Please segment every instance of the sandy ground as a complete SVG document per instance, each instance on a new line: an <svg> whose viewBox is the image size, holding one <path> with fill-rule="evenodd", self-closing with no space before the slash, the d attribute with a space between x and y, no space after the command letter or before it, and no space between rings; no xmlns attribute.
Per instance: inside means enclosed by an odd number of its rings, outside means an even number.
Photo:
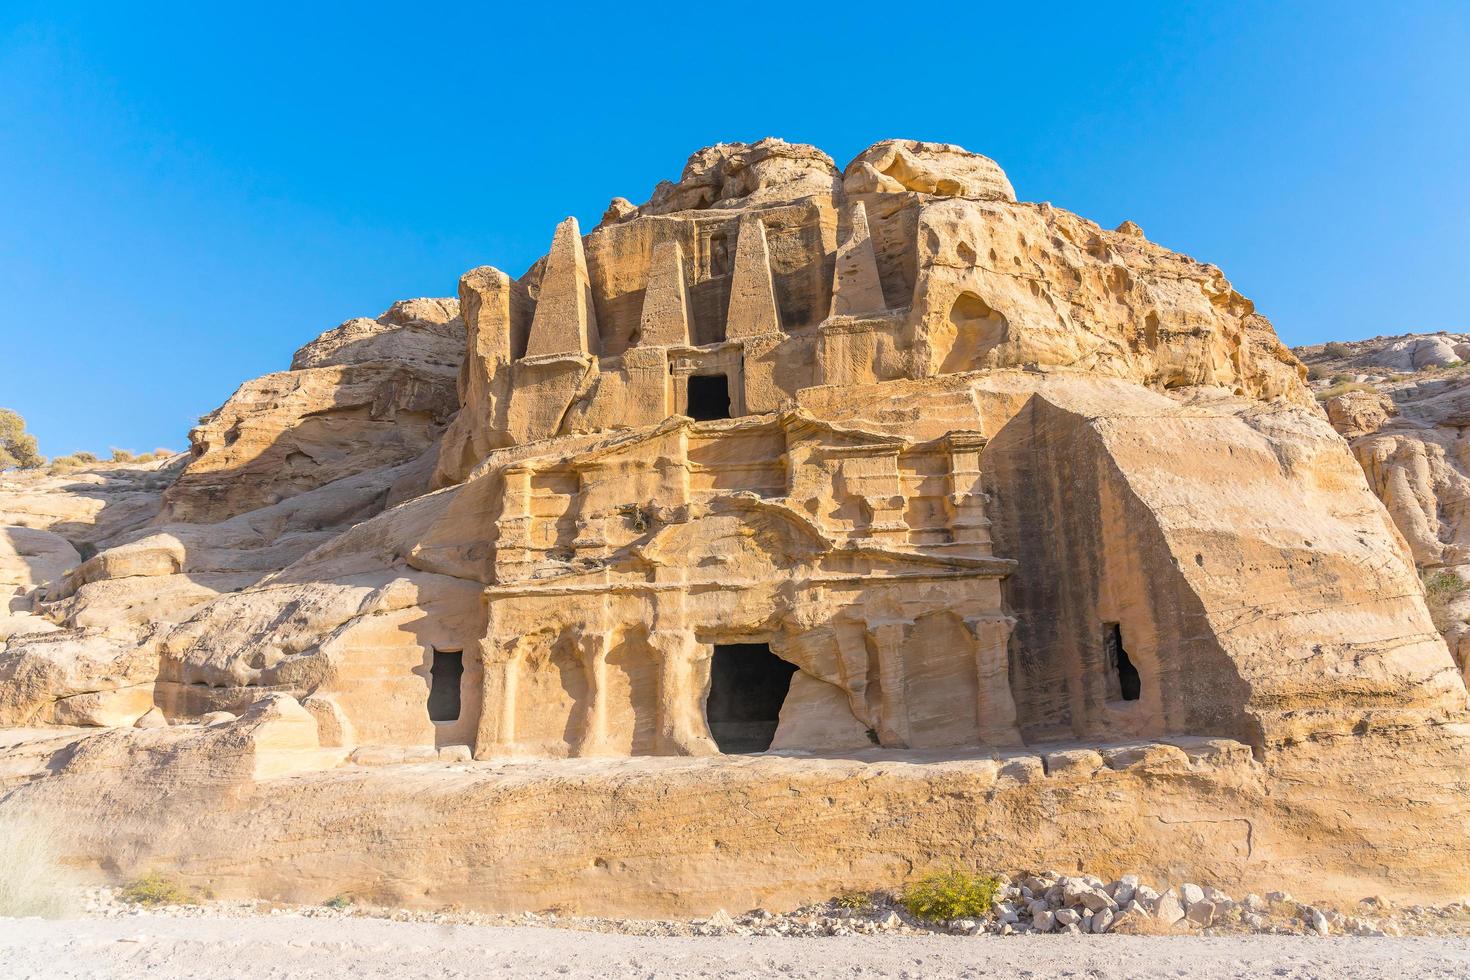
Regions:
<svg viewBox="0 0 1470 980"><path fill-rule="evenodd" d="M116 919L0 919L0 977L301 978L329 977L442 978L494 976L577 978L873 977L1140 978L1323 978L1412 977L1416 980L1470 976L1470 940L1457 938L1314 938L1264 935L1234 937L1028 936L1005 937L893 936L794 939L767 937L653 938L544 928L422 924L367 919L325 920L286 915L244 919L207 919L145 915Z"/></svg>

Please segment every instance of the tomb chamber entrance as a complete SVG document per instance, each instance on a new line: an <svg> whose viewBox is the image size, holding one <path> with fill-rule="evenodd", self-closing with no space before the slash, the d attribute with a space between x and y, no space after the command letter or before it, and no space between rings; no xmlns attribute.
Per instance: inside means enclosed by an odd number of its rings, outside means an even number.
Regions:
<svg viewBox="0 0 1470 980"><path fill-rule="evenodd" d="M711 735L720 751L726 754L761 753L770 748L778 726L781 709L797 667L773 654L768 644L760 643L715 644L711 670L710 689L706 704L706 715Z"/></svg>

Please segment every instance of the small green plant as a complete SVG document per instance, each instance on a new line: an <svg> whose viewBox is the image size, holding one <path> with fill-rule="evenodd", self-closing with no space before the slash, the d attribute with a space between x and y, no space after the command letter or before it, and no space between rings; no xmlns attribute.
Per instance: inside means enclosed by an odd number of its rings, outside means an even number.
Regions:
<svg viewBox="0 0 1470 980"><path fill-rule="evenodd" d="M1433 573L1424 573L1422 576L1426 600L1435 628L1443 634L1453 623L1453 618L1450 612L1450 604L1470 587L1466 582L1453 572L1441 570Z"/></svg>
<svg viewBox="0 0 1470 980"><path fill-rule="evenodd" d="M847 891L833 898L833 904L840 908L850 911L865 913L871 911L874 907L874 902L870 893L858 891Z"/></svg>
<svg viewBox="0 0 1470 980"><path fill-rule="evenodd" d="M197 903L194 892L159 872L149 872L129 883L119 892L118 897L123 901L133 904L148 906L181 905L193 905Z"/></svg>
<svg viewBox="0 0 1470 980"><path fill-rule="evenodd" d="M978 918L990 915L992 905L1001 888L1000 880L991 876L959 869L929 872L905 888L899 899L900 904L912 915L928 921L948 921L960 918Z"/></svg>
<svg viewBox="0 0 1470 980"><path fill-rule="evenodd" d="M325 907L336 909L346 909L354 904L353 900L350 896L343 894L338 894L328 899L322 903Z"/></svg>
<svg viewBox="0 0 1470 980"><path fill-rule="evenodd" d="M1344 343L1340 342L1330 342L1324 345L1323 352L1326 356L1336 359L1345 358L1351 356L1352 352L1350 348Z"/></svg>

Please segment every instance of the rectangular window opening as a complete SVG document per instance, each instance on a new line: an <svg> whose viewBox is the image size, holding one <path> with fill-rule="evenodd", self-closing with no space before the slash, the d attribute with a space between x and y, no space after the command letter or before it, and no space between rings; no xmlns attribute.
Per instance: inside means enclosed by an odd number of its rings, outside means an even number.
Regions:
<svg viewBox="0 0 1470 980"><path fill-rule="evenodd" d="M687 377L687 405L685 415L697 421L727 419L731 417L731 403L727 374L695 375Z"/></svg>
<svg viewBox="0 0 1470 980"><path fill-rule="evenodd" d="M463 657L460 651L437 651L433 652L433 662L431 668L431 681L427 707L430 720L437 723L458 721L461 713L461 680L463 673Z"/></svg>
<svg viewBox="0 0 1470 980"><path fill-rule="evenodd" d="M1108 668L1108 691L1110 700L1137 701L1141 692L1141 679L1124 646L1120 624L1116 622L1103 623L1105 661Z"/></svg>

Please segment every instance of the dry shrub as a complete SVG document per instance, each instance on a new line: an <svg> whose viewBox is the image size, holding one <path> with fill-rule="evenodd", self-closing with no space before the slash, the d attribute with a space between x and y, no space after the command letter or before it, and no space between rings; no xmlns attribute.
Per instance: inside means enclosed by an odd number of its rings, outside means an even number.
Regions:
<svg viewBox="0 0 1470 980"><path fill-rule="evenodd" d="M1362 391L1372 391L1377 390L1370 385L1362 383L1348 381L1336 384L1316 394L1316 398L1320 401L1326 401L1330 399L1349 392Z"/></svg>
<svg viewBox="0 0 1470 980"><path fill-rule="evenodd" d="M1423 574L1423 580L1426 603L1429 609L1434 626L1439 632L1444 633L1453 625L1454 620L1450 610L1450 604L1470 587L1455 572L1445 571Z"/></svg>
<svg viewBox="0 0 1470 980"><path fill-rule="evenodd" d="M60 918L72 912L77 908L81 882L75 872L62 864L60 858L62 851L50 824L34 815L19 811L0 813L0 916Z"/></svg>

